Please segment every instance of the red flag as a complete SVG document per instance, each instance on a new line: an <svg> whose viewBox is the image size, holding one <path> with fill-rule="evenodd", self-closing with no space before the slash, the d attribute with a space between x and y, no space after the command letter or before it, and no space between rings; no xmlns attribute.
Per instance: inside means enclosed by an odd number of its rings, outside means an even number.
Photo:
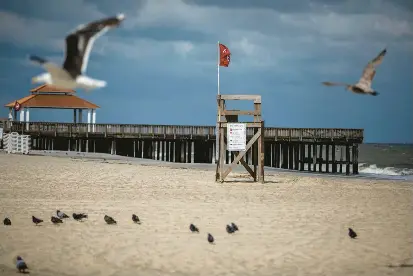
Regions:
<svg viewBox="0 0 413 276"><path fill-rule="evenodd" d="M21 108L20 102L19 104L17 101L15 101L14 108L15 111L19 111Z"/></svg>
<svg viewBox="0 0 413 276"><path fill-rule="evenodd" d="M219 45L220 53L220 63L219 65L224 67L228 67L230 63L230 57L231 53L228 47L223 44L220 43Z"/></svg>

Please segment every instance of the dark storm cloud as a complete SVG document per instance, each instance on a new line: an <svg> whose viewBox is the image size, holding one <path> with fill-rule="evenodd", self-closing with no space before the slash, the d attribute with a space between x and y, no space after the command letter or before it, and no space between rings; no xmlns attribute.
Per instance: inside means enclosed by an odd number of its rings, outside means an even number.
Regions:
<svg viewBox="0 0 413 276"><path fill-rule="evenodd" d="M311 1L303 0L287 1L265 0L236 0L232 1L212 0L182 0L188 4L192 4L202 6L214 6L223 8L236 9L249 9L253 8L270 9L282 12L290 12L288 13L297 12L303 12L311 10Z"/></svg>

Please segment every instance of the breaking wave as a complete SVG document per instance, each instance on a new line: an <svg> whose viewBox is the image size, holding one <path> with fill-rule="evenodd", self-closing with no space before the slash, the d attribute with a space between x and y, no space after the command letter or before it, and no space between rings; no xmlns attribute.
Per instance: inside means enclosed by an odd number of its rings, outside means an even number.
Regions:
<svg viewBox="0 0 413 276"><path fill-rule="evenodd" d="M376 164L371 164L371 165L364 163L360 163L359 166L359 173L368 174L382 175L397 176L402 176L413 175L413 169L405 168L385 167L379 167L378 168Z"/></svg>

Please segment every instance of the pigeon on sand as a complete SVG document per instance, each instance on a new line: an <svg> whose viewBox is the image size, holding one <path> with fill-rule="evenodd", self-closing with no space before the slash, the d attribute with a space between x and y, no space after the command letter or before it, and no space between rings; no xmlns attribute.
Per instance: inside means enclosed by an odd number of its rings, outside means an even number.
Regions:
<svg viewBox="0 0 413 276"><path fill-rule="evenodd" d="M43 222L43 220L35 217L36 216L32 216L32 222L37 225Z"/></svg>
<svg viewBox="0 0 413 276"><path fill-rule="evenodd" d="M3 222L5 224L3 225L10 226L11 224L11 220L10 219L6 217Z"/></svg>
<svg viewBox="0 0 413 276"><path fill-rule="evenodd" d="M357 233L351 228L348 228L349 232L348 230L348 234L350 238L355 239L357 237Z"/></svg>
<svg viewBox="0 0 413 276"><path fill-rule="evenodd" d="M207 239L210 244L213 244L214 242L214 238L209 232L207 238Z"/></svg>
<svg viewBox="0 0 413 276"><path fill-rule="evenodd" d="M138 216L134 214L132 216L132 220L134 223L141 224L141 222Z"/></svg>
<svg viewBox="0 0 413 276"><path fill-rule="evenodd" d="M27 265L23 259L21 258L23 257L17 256L16 267L20 273L24 273L28 272L25 270L29 269Z"/></svg>
<svg viewBox="0 0 413 276"><path fill-rule="evenodd" d="M55 224L63 223L63 221L59 218L52 216L51 217L51 221L54 225Z"/></svg>
<svg viewBox="0 0 413 276"><path fill-rule="evenodd" d="M231 234L235 232L235 231L231 225L226 225L226 230L228 234Z"/></svg>
<svg viewBox="0 0 413 276"><path fill-rule="evenodd" d="M239 231L238 226L234 223L232 221L231 226L234 231L235 233L235 231Z"/></svg>
<svg viewBox="0 0 413 276"><path fill-rule="evenodd" d="M112 224L117 224L116 220L111 217L107 215L106 216L105 214L104 219L106 223L111 225Z"/></svg>
<svg viewBox="0 0 413 276"><path fill-rule="evenodd" d="M57 217L61 219L68 218L69 218L69 216L65 214L66 213L59 211L61 210L57 210L56 213Z"/></svg>
<svg viewBox="0 0 413 276"><path fill-rule="evenodd" d="M88 218L88 215L83 213L78 213L80 214L73 213L72 215L73 219L77 220L78 221L82 221L82 219L87 218Z"/></svg>
<svg viewBox="0 0 413 276"><path fill-rule="evenodd" d="M198 232L199 234L199 230L194 224L190 224L190 227L189 228L191 232Z"/></svg>

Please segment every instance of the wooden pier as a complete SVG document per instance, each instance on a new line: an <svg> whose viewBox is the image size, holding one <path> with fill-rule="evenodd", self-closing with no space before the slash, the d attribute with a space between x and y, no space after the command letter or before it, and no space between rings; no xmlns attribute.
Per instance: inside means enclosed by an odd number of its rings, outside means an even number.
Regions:
<svg viewBox="0 0 413 276"><path fill-rule="evenodd" d="M32 149L41 150L63 150L108 153L141 158L147 158L172 162L193 163L215 163L216 142L215 131L215 126L154 125L131 124L97 124L46 122L19 122L1 121L4 133L17 132L31 135ZM293 170L334 173L358 174L358 145L363 142L363 129L334 129L286 128L264 127L265 166ZM245 162L250 165L258 165L258 160L250 150L245 153ZM227 151L225 155L227 165L234 161L234 155ZM247 140L254 136L254 128L247 128Z"/></svg>

